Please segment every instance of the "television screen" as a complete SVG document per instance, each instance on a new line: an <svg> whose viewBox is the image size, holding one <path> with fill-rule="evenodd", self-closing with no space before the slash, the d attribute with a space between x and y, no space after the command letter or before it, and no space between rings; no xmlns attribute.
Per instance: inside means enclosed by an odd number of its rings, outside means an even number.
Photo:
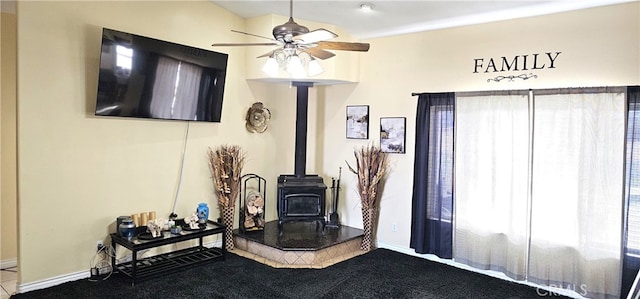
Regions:
<svg viewBox="0 0 640 299"><path fill-rule="evenodd" d="M101 116L112 116L146 118L197 121L220 122L222 107L228 55L216 52L104 28L102 38L96 109L95 114Z"/></svg>

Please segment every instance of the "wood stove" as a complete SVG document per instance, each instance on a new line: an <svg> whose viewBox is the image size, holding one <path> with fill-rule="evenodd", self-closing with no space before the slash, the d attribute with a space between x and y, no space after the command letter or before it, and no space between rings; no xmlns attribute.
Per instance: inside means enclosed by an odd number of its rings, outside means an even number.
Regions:
<svg viewBox="0 0 640 299"><path fill-rule="evenodd" d="M307 120L308 102L308 88L314 85L313 83L305 82L292 82L297 88L296 129L294 175L280 175L278 178L278 185L277 190L278 198L277 205L279 222L278 223L279 230L282 231L283 224L290 221L318 221L324 231L325 226L326 192L327 187L319 175L306 175Z"/></svg>
<svg viewBox="0 0 640 299"><path fill-rule="evenodd" d="M314 175L309 175L299 178L294 175L281 175L278 179L278 198L279 226L281 227L283 223L290 221L319 221L323 229L325 225L325 196L327 188L321 177Z"/></svg>

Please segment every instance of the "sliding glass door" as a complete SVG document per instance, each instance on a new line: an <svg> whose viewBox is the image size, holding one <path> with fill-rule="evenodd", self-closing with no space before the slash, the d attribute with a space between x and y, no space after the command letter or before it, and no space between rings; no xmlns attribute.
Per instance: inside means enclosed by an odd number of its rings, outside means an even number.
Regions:
<svg viewBox="0 0 640 299"><path fill-rule="evenodd" d="M625 173L624 229L623 240L624 253L623 257L622 298L626 297L629 290L640 269L640 86L628 87L627 98L627 123Z"/></svg>
<svg viewBox="0 0 640 299"><path fill-rule="evenodd" d="M470 93L456 94L455 127L455 199L454 260L477 268L501 271L512 278L575 291L579 294L595 298L614 298L620 295L620 277L622 246L622 236L625 111L625 94L623 88L584 89Z"/></svg>

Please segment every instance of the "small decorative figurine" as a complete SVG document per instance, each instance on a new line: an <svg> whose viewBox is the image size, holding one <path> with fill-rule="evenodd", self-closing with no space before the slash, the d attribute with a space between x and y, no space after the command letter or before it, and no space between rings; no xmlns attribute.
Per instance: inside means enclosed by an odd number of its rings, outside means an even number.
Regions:
<svg viewBox="0 0 640 299"><path fill-rule="evenodd" d="M161 236L164 225L163 222L165 221L162 219L156 219L152 220L148 220L147 225L147 229L151 234L153 238Z"/></svg>
<svg viewBox="0 0 640 299"><path fill-rule="evenodd" d="M194 212L192 215L184 219L186 224L188 224L190 229L197 229L199 228L198 219L199 221L198 215Z"/></svg>
<svg viewBox="0 0 640 299"><path fill-rule="evenodd" d="M206 203L200 203L197 208L196 211L198 218L198 222L201 224L206 224L206 223L208 219L209 211L209 209Z"/></svg>

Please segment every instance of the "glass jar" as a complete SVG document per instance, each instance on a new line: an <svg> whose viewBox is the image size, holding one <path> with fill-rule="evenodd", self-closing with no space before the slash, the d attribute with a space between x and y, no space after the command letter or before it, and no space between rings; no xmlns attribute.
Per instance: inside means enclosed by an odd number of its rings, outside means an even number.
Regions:
<svg viewBox="0 0 640 299"><path fill-rule="evenodd" d="M126 218L124 219L123 219L119 226L119 232L121 236L126 238L129 239L133 238L135 234L135 229L136 227L134 223L132 218Z"/></svg>

